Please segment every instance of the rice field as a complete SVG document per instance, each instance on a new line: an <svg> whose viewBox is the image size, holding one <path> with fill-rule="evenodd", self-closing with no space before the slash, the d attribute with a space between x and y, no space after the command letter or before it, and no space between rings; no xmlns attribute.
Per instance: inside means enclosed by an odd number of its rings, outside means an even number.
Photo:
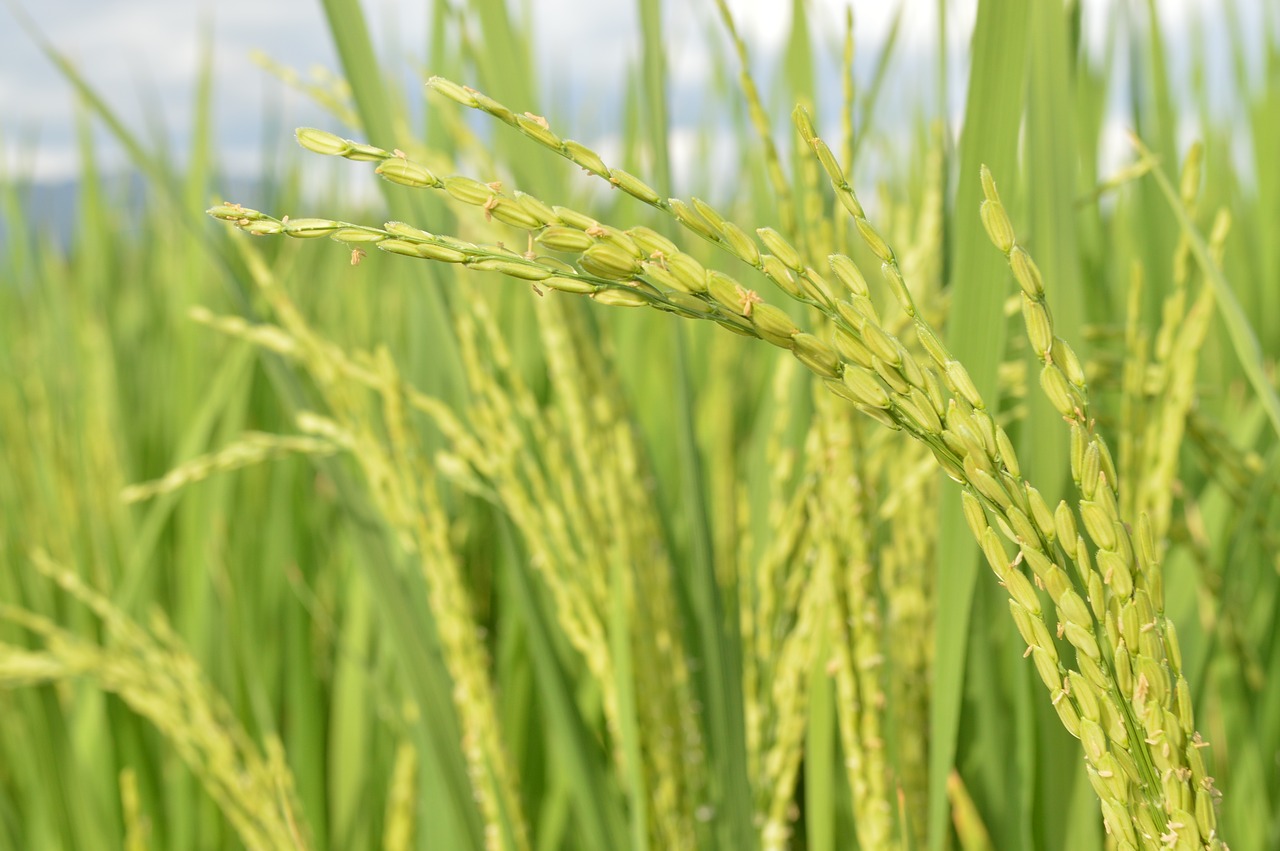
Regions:
<svg viewBox="0 0 1280 851"><path fill-rule="evenodd" d="M690 126L674 92L668 7L638 2L634 61L607 101L616 129L538 74L538 58L568 47L538 42L502 0L430 5L430 37L410 62L379 55L357 0L326 0L322 8L342 66L314 79L263 63L325 110L249 185L226 176L209 116L219 72L208 62L193 100L199 130L180 164L152 147L57 44L41 44L82 101L79 200L69 235L35 224L27 176L0 174L0 454L0 850L5 849L944 849L1272 849L1280 847L1280 403L1275 380L1280 328L1280 17L1229 2L1216 9L1234 47L1225 83L1204 43L1169 40L1165 6L981 0L963 55L929 56L935 93L955 66L969 69L958 111L894 109L912 65L895 27L869 45L853 17L795 1L783 46L766 64L722 0L705 3L708 109ZM140 177L141 201L105 176L92 128L105 128ZM1095 13L1118 36L1091 45Z"/></svg>

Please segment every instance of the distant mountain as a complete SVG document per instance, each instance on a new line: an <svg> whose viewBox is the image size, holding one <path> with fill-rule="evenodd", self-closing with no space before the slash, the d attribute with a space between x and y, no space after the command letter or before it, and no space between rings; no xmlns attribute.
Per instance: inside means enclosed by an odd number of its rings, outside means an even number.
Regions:
<svg viewBox="0 0 1280 851"><path fill-rule="evenodd" d="M60 244L67 245L74 226L79 190L79 180L66 180L54 182L24 183L0 183L0 192L7 194L11 192L16 193L18 202L16 206L26 218L25 229L32 233L50 233ZM6 201L0 207L0 253L7 247L11 227L8 216L13 205Z"/></svg>
<svg viewBox="0 0 1280 851"><path fill-rule="evenodd" d="M64 248L69 247L77 225L81 181L74 179L51 181L16 181L0 179L0 253L5 252L11 233L17 230L9 220L11 208L16 207L25 218L24 229L28 234L49 238ZM105 178L101 189L115 209L128 213L136 213L143 209L146 198L146 180L138 174L133 172ZM228 187L228 197L254 197L260 182L242 179L219 181ZM16 194L16 206L3 198L10 193Z"/></svg>

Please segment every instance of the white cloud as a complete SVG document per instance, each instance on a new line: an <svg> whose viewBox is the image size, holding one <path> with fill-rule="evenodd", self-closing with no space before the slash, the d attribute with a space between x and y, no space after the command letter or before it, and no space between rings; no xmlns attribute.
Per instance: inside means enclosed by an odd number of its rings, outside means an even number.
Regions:
<svg viewBox="0 0 1280 851"><path fill-rule="evenodd" d="M280 62L305 70L316 64L334 68L336 61L322 10L315 0L224 0L193 3L168 0L26 0L30 14L49 39L74 60L132 128L145 126L144 98L154 94L165 122L178 139L187 130L204 26L211 23L216 47L219 132L237 138L222 145L245 147L261 123L262 97L272 84L247 56L259 47ZM638 24L633 0L510 0L512 7L526 10L536 46L540 82L559 97L568 90L586 122L616 121L626 73L639 57ZM72 176L75 170L72 92L12 18L8 4L0 5L0 144L10 148L35 132L41 142L40 176ZM706 92L716 55L705 40L723 36L712 0L683 3L668 0L664 11L674 89ZM830 47L839 46L846 6L853 9L859 55L865 60L877 53L900 4L883 0L807 0L813 33ZM899 65L884 96L887 103L933 75L918 70L931 54L937 31L937 0L902 0L903 23L898 52ZM421 55L427 38L426 0L366 0L371 28L393 63ZM790 0L727 0L755 60L769 66L788 38ZM1215 0L1156 0L1164 29L1172 43L1193 31L1221 33L1221 12ZM1083 0L1087 39L1096 52L1106 45L1119 0ZM948 26L953 56L963 52L978 0L950 0ZM1240 4L1248 32L1260 32L1262 0Z"/></svg>

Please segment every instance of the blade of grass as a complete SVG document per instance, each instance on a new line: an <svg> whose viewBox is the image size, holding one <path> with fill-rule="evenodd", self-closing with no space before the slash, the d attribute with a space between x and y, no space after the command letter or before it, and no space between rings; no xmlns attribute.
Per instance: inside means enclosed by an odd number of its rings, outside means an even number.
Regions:
<svg viewBox="0 0 1280 851"><path fill-rule="evenodd" d="M574 827L583 834L583 848L613 848L618 838L626 835L626 819L622 812L602 753L592 731L585 726L577 708L571 684L557 659L550 632L556 619L543 611L527 560L506 563L513 591L511 598L527 631L529 653L539 687L538 692L552 737L557 771L563 772L578 816ZM511 536L510 529L504 522L503 535Z"/></svg>
<svg viewBox="0 0 1280 851"><path fill-rule="evenodd" d="M1228 332L1229 339L1246 376L1276 433L1280 436L1280 398L1267 375L1263 352L1247 316L1220 267L1210 254L1206 240L1192 219L1177 190L1159 165L1155 164L1150 171L1191 246L1192 253L1201 269L1213 287L1219 310ZM1142 156L1150 160L1151 152L1135 137L1134 143Z"/></svg>
<svg viewBox="0 0 1280 851"><path fill-rule="evenodd" d="M1081 280L1075 212L1077 142L1072 122L1062 120L1061 111L1073 102L1067 11L1058 3L1031 3L1029 40L1036 45L1029 58L1026 136L1026 171L1035 190L1028 193L1031 244L1035 246L1037 261L1047 281L1056 332L1080 351L1085 295ZM1080 772L1077 744L1063 731L1055 712L1044 701L1031 698L1025 707L1041 733L1030 741L1026 750L1028 781L1024 786L1024 808L1034 812L1037 848L1061 848L1069 820L1096 820L1096 806L1091 796L1082 799L1073 795ZM1061 500L1067 480L1066 431L1044 394L1031 393L1027 395L1028 415L1017 430L1018 454L1025 476L1036 484L1050 506ZM1023 693L1039 695L1032 667L1023 665L1017 673L1026 683Z"/></svg>
<svg viewBox="0 0 1280 851"><path fill-rule="evenodd" d="M432 618L421 570L412 570L388 545L397 538L369 505L350 468L336 459L315 457L316 467L330 479L359 541L363 563L376 603L382 607L384 624L405 680L422 713L412 730L422 754L422 800L431 806L442 843L453 847L480 847L482 831L464 758L461 751L457 720L450 698L451 686ZM309 409L308 400L296 377L277 356L263 359L291 413ZM236 244L251 276L264 288L278 285L263 256L242 239ZM427 797L434 782L436 797Z"/></svg>
<svg viewBox="0 0 1280 851"><path fill-rule="evenodd" d="M629 588L632 578L620 552L615 552L609 560L610 568L608 630L620 711L618 736L621 741L630 809L630 846L633 851L648 851L649 841L648 793L640 745L636 710L635 681L631 649L631 621L629 609Z"/></svg>
<svg viewBox="0 0 1280 851"><path fill-rule="evenodd" d="M833 678L826 672L830 653L830 632L825 623L819 627L818 651L814 655L813 668L810 675L808 721L806 735L804 765L804 808L806 848L810 851L834 851L837 847L835 803L837 768L836 759L838 744L836 733L835 702Z"/></svg>
<svg viewBox="0 0 1280 851"><path fill-rule="evenodd" d="M895 53L906 6L905 2L900 4L876 60L876 64L870 81L864 89L860 99L861 113L857 131L853 134L849 156L845 160L851 173L864 140L871 135L868 131L874 126L873 121L876 106L883 89L890 63ZM945 29L940 33L941 43L945 45ZM939 19L945 21L945 14Z"/></svg>
<svg viewBox="0 0 1280 851"><path fill-rule="evenodd" d="M949 341L953 354L964 363L985 399L997 399L996 372L1006 344L1002 309L1006 289L996 283L1006 278L997 253L990 250L977 215L980 199L978 172L982 162L1011 175L1015 173L1017 135L1028 46L1028 5L1016 0L980 0L972 43L973 60L960 151L960 179L949 242L951 253L948 274L952 296ZM943 488L938 547L938 606L934 669L936 673L930 716L930 751L928 833L930 851L943 851L947 834L947 782L955 757L963 695L971 603L978 570L977 550L963 517L957 490Z"/></svg>
<svg viewBox="0 0 1280 851"><path fill-rule="evenodd" d="M670 330L676 379L673 389L684 513L690 534L690 561L676 571L675 582L687 603L680 606L685 634L693 640L692 652L702 661L695 674L699 687L699 696L707 710L702 716L719 796L715 819L723 844L748 851L755 846L755 832L752 828L752 798L748 781L741 667L741 644L736 616L738 605L735 587L721 589L717 577L702 458L698 443L685 328L677 326ZM642 61L646 122L660 193L668 196L672 192L666 88L666 70L660 4L651 0L639 0L638 11L642 28ZM660 227L670 230L669 218Z"/></svg>
<svg viewBox="0 0 1280 851"><path fill-rule="evenodd" d="M1132 87L1131 106L1134 111L1134 125L1140 134L1153 140L1159 155L1171 162L1179 161L1176 140L1176 113L1169 85L1169 68L1159 13L1154 0L1146 0L1146 38L1133 44L1131 51ZM1176 241L1176 230L1173 218L1148 183L1141 183L1138 188L1138 201L1142 209L1136 220L1140 225L1135 234L1140 259L1146 271L1146 278L1152 285L1144 288L1144 313L1149 322L1159 316L1160 305L1172 280L1172 262ZM1136 33L1138 29L1136 19L1141 13L1135 4L1120 7L1131 15L1130 23Z"/></svg>
<svg viewBox="0 0 1280 851"><path fill-rule="evenodd" d="M345 75L353 93L361 123L369 138L390 147L395 143L398 128L410 126L407 121L398 120L387 94L387 84L376 57L362 8L358 0L323 0L324 10ZM436 277L421 289L424 308L414 320L421 324L420 336L433 340L434 368L420 377L424 391L435 392L450 400L465 400L466 390L452 325L449 321L452 310L447 290ZM418 192L408 193L388 181L378 181L392 218L404 221L435 221L440 202Z"/></svg>

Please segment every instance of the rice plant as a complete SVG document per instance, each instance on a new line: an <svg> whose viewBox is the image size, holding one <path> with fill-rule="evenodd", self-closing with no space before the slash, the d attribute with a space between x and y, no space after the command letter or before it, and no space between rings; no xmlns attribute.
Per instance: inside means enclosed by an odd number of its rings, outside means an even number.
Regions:
<svg viewBox="0 0 1280 851"><path fill-rule="evenodd" d="M573 122L529 85L529 45L502 3L434 7L434 29L468 36L433 48L425 135L380 67L356 3L325 4L349 88L322 88L333 129L299 128L300 147L380 175L386 212L303 191L309 163L258 200L219 201L200 224L192 200L217 191L205 160L179 175L155 164L75 67L45 47L149 170L154 211L119 233L92 192L69 254L16 233L3 360L7 461L0 597L0 699L13 722L0 775L0 847L493 848L1270 848L1280 839L1276 651L1276 400L1268 201L1280 186L1265 163L1247 173L1230 149L1224 120L1172 97L1153 10L1131 159L1118 174L1100 174L1096 154L1110 80L1081 43L1077 6L980 2L962 135L920 122L873 192L860 187L893 40L870 80L859 77L852 15L834 40L813 33L806 4L794 4L780 83L764 85L727 4L713 6L720 30L708 43L736 113L701 130L709 151L725 133L741 141L734 186L675 186L660 5L640 3L640 57L622 101L627 140L616 155L567 137ZM1235 90L1255 104L1248 130L1256 147L1273 134L1262 89L1239 67ZM825 114L823 66L833 56L840 69L839 121ZM1179 150L1170 125L1182 110L1199 121L1204 140Z"/></svg>

